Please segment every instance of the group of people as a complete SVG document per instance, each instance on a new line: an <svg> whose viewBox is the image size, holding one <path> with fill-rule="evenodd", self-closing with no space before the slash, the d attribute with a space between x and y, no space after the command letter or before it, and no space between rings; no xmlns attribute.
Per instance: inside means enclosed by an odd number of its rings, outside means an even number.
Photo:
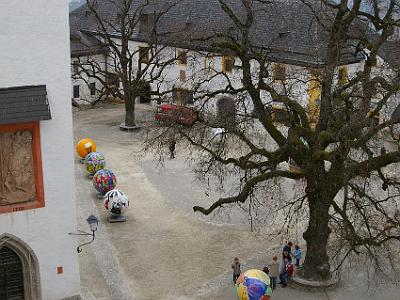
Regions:
<svg viewBox="0 0 400 300"><path fill-rule="evenodd" d="M287 286L288 279L294 274L295 268L299 268L301 265L302 252L298 244L294 246L294 251L292 251L293 243L289 241L283 248L282 253L282 257L280 263L278 260L278 256L274 256L271 263L263 268L264 272L269 275L270 283L272 290L276 289L276 285L278 277L283 288ZM238 258L236 256L232 265L233 273L233 281L235 284L237 280L241 273L241 266ZM296 260L293 264L293 257Z"/></svg>
<svg viewBox="0 0 400 300"><path fill-rule="evenodd" d="M282 259L279 268L279 277L280 281L279 284L286 288L288 279L294 274L295 268L299 268L301 260L302 253L299 245L295 245L293 253L292 250L293 243L289 241L283 248L282 253ZM276 289L276 278L274 284L271 283L272 289ZM296 262L293 264L293 256Z"/></svg>

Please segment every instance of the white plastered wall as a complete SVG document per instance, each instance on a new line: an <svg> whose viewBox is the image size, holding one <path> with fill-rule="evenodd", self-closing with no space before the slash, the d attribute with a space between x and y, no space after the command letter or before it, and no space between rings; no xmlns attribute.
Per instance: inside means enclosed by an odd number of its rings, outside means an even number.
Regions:
<svg viewBox="0 0 400 300"><path fill-rule="evenodd" d="M76 218L73 161L71 94L68 6L67 0L20 0L16 1L0 1L0 67L0 88L27 85L46 85L53 120L40 121L43 178L45 190L45 208L36 209L12 213L0 214L0 234L7 233L18 237L31 247L39 261L42 298L46 300L55 300L80 295L80 283L78 259L76 249L77 239L67 233L76 231ZM57 266L63 266L63 274L57 274Z"/></svg>
<svg viewBox="0 0 400 300"><path fill-rule="evenodd" d="M80 76L73 74L75 73L74 66L75 63L84 65L88 60L95 65L100 66L105 71L105 59L106 59L104 54L95 54L97 55L83 56L76 58L72 58L71 61L72 83L71 86L71 97L73 97L74 86L79 85L79 97L73 99L79 104L88 105L99 99L100 95L100 91L103 86L101 82L95 78L90 78L83 72L79 71L81 69L80 65L78 68L78 72L80 72ZM95 83L95 89L96 87L95 95L92 95L89 85L87 85L91 83ZM102 73L99 73L98 76L104 80L104 77Z"/></svg>

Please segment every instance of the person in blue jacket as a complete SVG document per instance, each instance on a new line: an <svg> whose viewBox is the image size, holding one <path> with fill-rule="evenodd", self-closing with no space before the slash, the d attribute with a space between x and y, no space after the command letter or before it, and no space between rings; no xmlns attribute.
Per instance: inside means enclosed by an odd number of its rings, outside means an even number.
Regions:
<svg viewBox="0 0 400 300"><path fill-rule="evenodd" d="M300 245L295 245L294 258L295 256L296 262L295 264L297 268L298 266L299 268L301 259L302 253L302 252L299 246Z"/></svg>

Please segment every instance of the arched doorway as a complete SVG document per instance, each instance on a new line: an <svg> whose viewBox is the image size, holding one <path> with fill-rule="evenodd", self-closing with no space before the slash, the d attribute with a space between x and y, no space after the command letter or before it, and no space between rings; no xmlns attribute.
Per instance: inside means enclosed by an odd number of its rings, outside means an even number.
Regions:
<svg viewBox="0 0 400 300"><path fill-rule="evenodd" d="M41 300L40 283L40 277L38 261L36 256L30 247L20 239L9 234L0 235L0 300Z"/></svg>
<svg viewBox="0 0 400 300"><path fill-rule="evenodd" d="M233 126L235 125L236 115L236 108L235 103L233 99L229 97L223 97L217 100L217 121L221 126L222 127L228 127Z"/></svg>
<svg viewBox="0 0 400 300"><path fill-rule="evenodd" d="M7 247L0 248L0 299L5 300L12 299L14 300L25 299L24 294L23 270L21 261L18 255L11 249Z"/></svg>
<svg viewBox="0 0 400 300"><path fill-rule="evenodd" d="M149 103L151 102L151 98L152 92L150 84L147 82L143 82L143 88L140 97L140 103Z"/></svg>

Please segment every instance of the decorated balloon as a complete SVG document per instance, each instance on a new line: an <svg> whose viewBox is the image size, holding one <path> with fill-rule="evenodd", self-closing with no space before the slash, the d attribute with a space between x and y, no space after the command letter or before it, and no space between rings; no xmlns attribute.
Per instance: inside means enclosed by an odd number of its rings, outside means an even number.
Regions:
<svg viewBox="0 0 400 300"><path fill-rule="evenodd" d="M260 270L253 269L245 272L240 275L236 282L237 293L239 300L269 300L272 294L272 290L270 286L270 280L267 274Z"/></svg>
<svg viewBox="0 0 400 300"><path fill-rule="evenodd" d="M104 169L106 163L105 162L104 156L101 153L97 152L90 152L85 158L85 164L87 172L92 175L96 173L99 170Z"/></svg>
<svg viewBox="0 0 400 300"><path fill-rule="evenodd" d="M76 148L77 153L81 158L85 158L89 153L97 151L96 150L96 145L94 141L92 139L88 138L83 138L85 139L82 139L77 143Z"/></svg>
<svg viewBox="0 0 400 300"><path fill-rule="evenodd" d="M116 182L116 177L112 171L107 169L101 169L94 174L93 179L93 185L96 190L102 195L106 194L109 191L115 188L117 181Z"/></svg>
<svg viewBox="0 0 400 300"><path fill-rule="evenodd" d="M116 216L122 215L126 212L129 207L129 202L128 198L125 193L117 189L113 189L113 190L107 192L104 197L104 205L106 209L111 215Z"/></svg>

